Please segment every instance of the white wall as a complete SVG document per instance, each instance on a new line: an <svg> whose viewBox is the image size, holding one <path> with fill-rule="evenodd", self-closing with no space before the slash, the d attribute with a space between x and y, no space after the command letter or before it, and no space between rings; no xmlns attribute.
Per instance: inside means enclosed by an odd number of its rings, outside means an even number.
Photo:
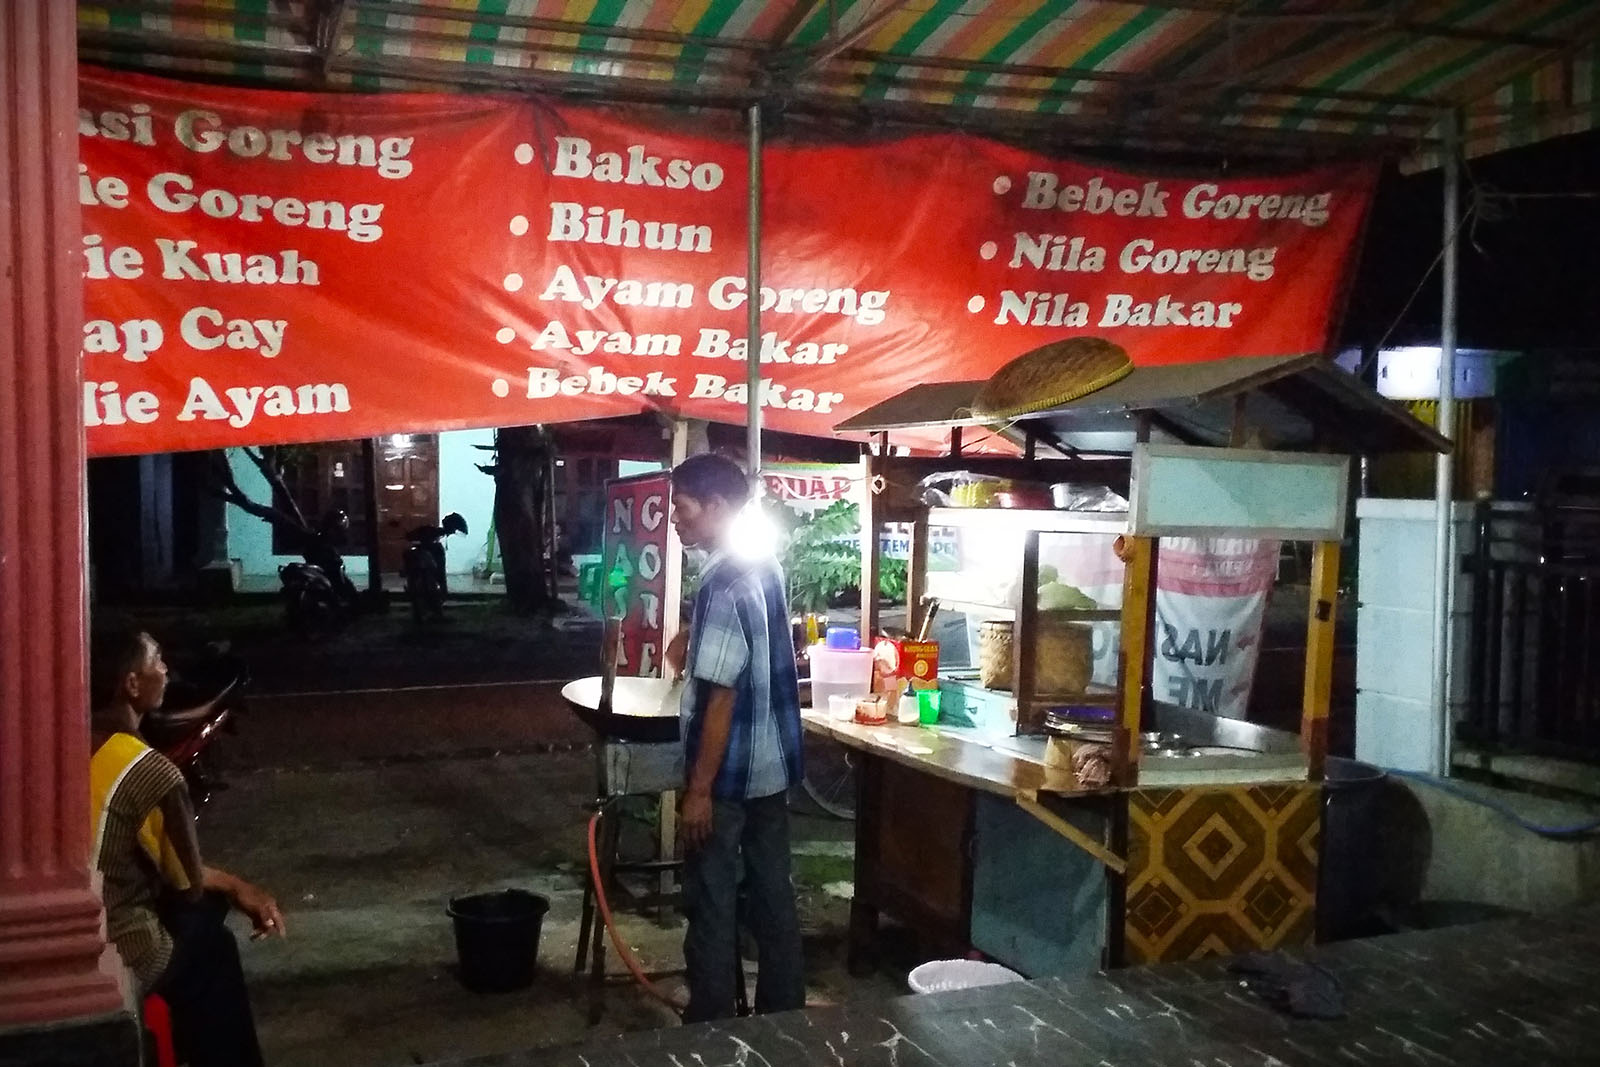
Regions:
<svg viewBox="0 0 1600 1067"><path fill-rule="evenodd" d="M469 532L466 536L452 536L446 542L448 574L467 574L485 561L487 538L493 521L494 479L478 470L476 464L492 462L493 453L474 446L494 444L493 428L442 433L439 437L440 499L441 516L456 511L465 519Z"/></svg>
<svg viewBox="0 0 1600 1067"><path fill-rule="evenodd" d="M1396 500L1365 498L1358 501L1359 543L1356 682L1357 688L1355 758L1383 767L1435 774L1444 773L1436 763L1435 737L1440 728L1433 710L1433 597L1435 548L1435 503L1431 500ZM1451 703L1456 721L1462 717L1466 700L1471 580L1457 571L1453 605ZM1456 554L1470 550L1474 537L1471 504L1454 504Z"/></svg>
<svg viewBox="0 0 1600 1067"><path fill-rule="evenodd" d="M282 555L272 553L272 530L268 523L230 504L226 512L228 556L241 561L242 573L246 576L265 576L276 578L278 566L301 559L296 555ZM265 502L272 498L269 484L252 463L237 449L228 449L227 454L233 476L241 491L254 500ZM346 570L353 580L367 576L367 558L362 556L345 556Z"/></svg>
<svg viewBox="0 0 1600 1067"><path fill-rule="evenodd" d="M439 435L439 483L441 514L458 511L466 521L470 534L447 539L447 569L450 574L468 574L485 559L487 535L493 521L494 479L476 469L475 464L491 462L493 454L473 446L493 444L493 429L445 432ZM271 550L271 530L268 524L230 505L227 517L229 557L240 559L244 575L276 577L279 565L298 560L298 556L274 554ZM255 500L270 500L270 488L257 469L236 449L229 449L228 458L239 488ZM364 554L345 557L345 567L353 580L366 577L368 560Z"/></svg>

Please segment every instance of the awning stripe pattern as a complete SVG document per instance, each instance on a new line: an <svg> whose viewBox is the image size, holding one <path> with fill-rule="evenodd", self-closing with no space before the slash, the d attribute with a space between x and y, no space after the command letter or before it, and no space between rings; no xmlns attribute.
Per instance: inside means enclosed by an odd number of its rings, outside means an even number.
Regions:
<svg viewBox="0 0 1600 1067"><path fill-rule="evenodd" d="M1330 5L1312 0L1167 0L1161 3L1055 0L79 0L81 54L90 62L249 84L339 90L451 89L571 93L618 101L726 108L767 100L794 114L867 122L953 123L1003 136L1044 136L1087 148L1141 146L1204 152L1223 148L1247 157L1390 154L1422 167L1435 161L1442 114L1461 110L1470 155L1593 128L1600 114L1596 90L1600 5L1590 0L1416 0L1408 4Z"/></svg>

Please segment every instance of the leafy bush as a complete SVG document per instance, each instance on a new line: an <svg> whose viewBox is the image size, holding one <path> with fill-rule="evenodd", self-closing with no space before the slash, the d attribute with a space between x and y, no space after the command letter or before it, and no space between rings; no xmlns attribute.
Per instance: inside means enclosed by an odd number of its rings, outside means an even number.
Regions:
<svg viewBox="0 0 1600 1067"><path fill-rule="evenodd" d="M805 516L770 498L763 501L769 515L786 537L781 561L788 585L789 607L792 613L825 612L828 608L859 599L860 560L859 537L859 506L843 500ZM904 601L907 587L907 560L885 558L880 561L880 596L891 601ZM684 613L686 617L699 586L699 560L692 554L686 557L683 590Z"/></svg>
<svg viewBox="0 0 1600 1067"><path fill-rule="evenodd" d="M791 610L797 613L821 612L853 592L859 597L860 563L860 508L853 502L839 501L804 517L780 505L775 505L786 514L790 537L783 561L788 583ZM883 559L880 565L880 594L891 600L903 600L906 594L907 560Z"/></svg>

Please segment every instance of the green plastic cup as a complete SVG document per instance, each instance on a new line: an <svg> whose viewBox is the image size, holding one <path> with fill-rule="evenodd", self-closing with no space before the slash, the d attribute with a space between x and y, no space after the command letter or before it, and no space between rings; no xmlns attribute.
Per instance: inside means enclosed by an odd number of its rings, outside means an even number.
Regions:
<svg viewBox="0 0 1600 1067"><path fill-rule="evenodd" d="M936 689L924 689L917 692L920 725L932 725L938 722L940 707L940 691Z"/></svg>

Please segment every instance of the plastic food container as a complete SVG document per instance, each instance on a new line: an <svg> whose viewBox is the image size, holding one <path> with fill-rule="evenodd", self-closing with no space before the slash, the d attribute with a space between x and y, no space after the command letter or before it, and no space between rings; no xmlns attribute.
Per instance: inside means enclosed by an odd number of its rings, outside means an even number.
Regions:
<svg viewBox="0 0 1600 1067"><path fill-rule="evenodd" d="M855 720L858 724L869 725L883 725L887 723L890 712L889 704L880 697L869 695L858 700L855 709Z"/></svg>
<svg viewBox="0 0 1600 1067"><path fill-rule="evenodd" d="M825 641L825 646L830 649L839 650L858 650L862 647L859 633L855 628L845 627L829 627L826 632Z"/></svg>
<svg viewBox="0 0 1600 1067"><path fill-rule="evenodd" d="M812 706L816 709L830 709L832 696L850 697L853 701L870 694L872 677L872 651L859 649L835 649L819 643L810 649Z"/></svg>
<svg viewBox="0 0 1600 1067"><path fill-rule="evenodd" d="M997 492L994 498L994 505L999 508L1010 509L1047 510L1053 506L1052 496L1049 490L1039 487L1018 485L1014 487Z"/></svg>

